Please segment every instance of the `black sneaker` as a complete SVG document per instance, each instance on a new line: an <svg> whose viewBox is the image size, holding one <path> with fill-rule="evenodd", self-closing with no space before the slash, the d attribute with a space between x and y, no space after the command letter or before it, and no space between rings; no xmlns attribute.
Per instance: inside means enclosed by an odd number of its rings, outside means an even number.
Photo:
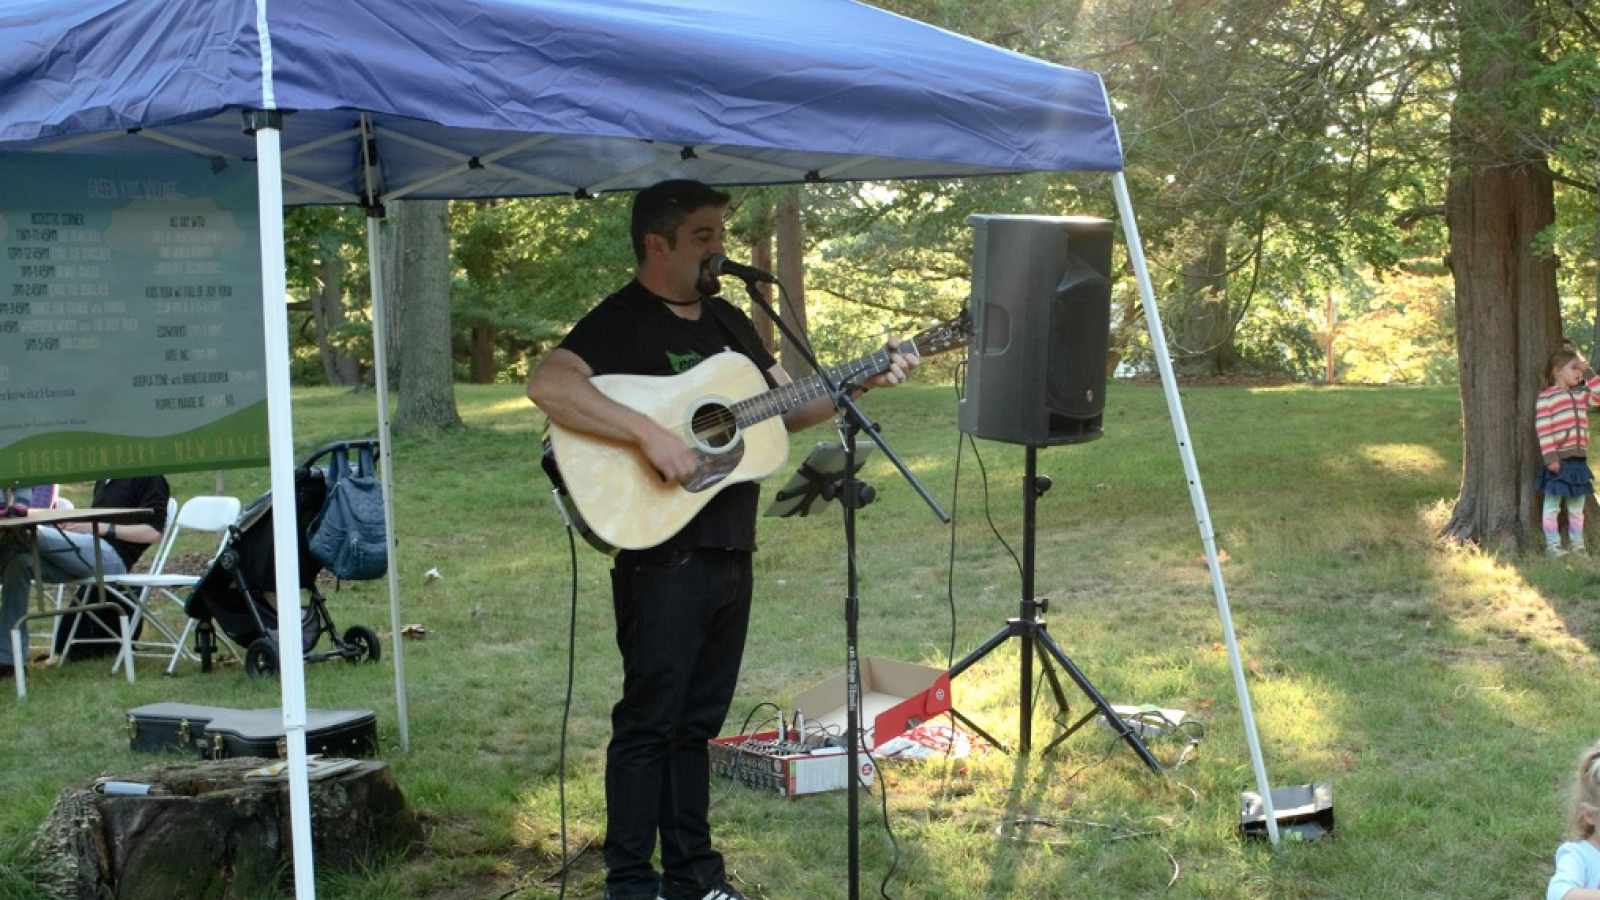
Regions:
<svg viewBox="0 0 1600 900"><path fill-rule="evenodd" d="M696 900L747 900L743 895L725 882L710 889ZM657 900L668 900L663 895Z"/></svg>

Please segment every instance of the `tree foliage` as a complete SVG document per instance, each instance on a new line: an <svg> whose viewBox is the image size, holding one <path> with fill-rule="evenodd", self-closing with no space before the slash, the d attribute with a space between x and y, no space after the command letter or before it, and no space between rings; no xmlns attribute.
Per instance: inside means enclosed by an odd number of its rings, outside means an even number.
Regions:
<svg viewBox="0 0 1600 900"><path fill-rule="evenodd" d="M1446 323L1412 286L1409 274L1438 272L1449 251L1443 211L1450 174L1452 105L1458 100L1461 51L1456 5L1361 0L1015 0L999 5L958 0L884 0L891 10L1041 58L1102 73L1118 119L1128 178L1172 351L1186 373L1263 373L1310 379L1321 372L1325 298L1356 271L1375 279L1369 309L1354 291L1340 294L1345 320L1373 314L1418 326L1376 330L1369 338L1400 342L1383 350L1395 378L1447 377L1451 366L1420 362L1439 353L1427 321ZM1090 173L891 183L807 185L799 189L805 230L807 318L823 357L855 356L883 338L956 313L971 289L971 214L1082 214L1114 217L1107 176ZM486 352L495 378L515 380L583 310L629 277L626 195L582 200L562 198L452 204L452 351L458 377L482 378ZM1509 117L1511 137L1540 153L1556 187L1556 221L1539 237L1539 251L1556 255L1568 333L1589 346L1593 297L1600 293L1600 221L1593 187L1600 160L1597 0L1539 0L1531 66L1499 102L1538 114ZM292 245L311 255L321 233L339 236L351 315L325 343L371 364L359 215L314 213ZM1142 310L1120 253L1116 254L1114 351L1134 369L1151 365ZM730 218L730 254L742 259L772 236L775 188L737 188ZM291 263L296 299L309 301L318 277L309 263ZM305 360L317 341L308 307ZM1352 372L1375 372L1375 361L1349 362ZM1413 315L1397 304L1424 303ZM296 374L318 377L310 364Z"/></svg>

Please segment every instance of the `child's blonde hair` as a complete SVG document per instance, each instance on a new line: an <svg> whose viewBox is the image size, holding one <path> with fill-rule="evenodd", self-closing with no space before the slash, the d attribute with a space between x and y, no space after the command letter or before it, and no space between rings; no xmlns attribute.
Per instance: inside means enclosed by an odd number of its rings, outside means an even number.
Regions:
<svg viewBox="0 0 1600 900"><path fill-rule="evenodd" d="M1545 387L1553 386L1557 383L1554 376L1554 372L1565 366L1573 360L1578 359L1579 355L1571 350L1563 349L1554 352L1549 357L1542 378Z"/></svg>
<svg viewBox="0 0 1600 900"><path fill-rule="evenodd" d="M1595 826L1584 813L1589 812L1600 813L1600 743L1585 749L1579 760L1577 777L1573 786L1568 827L1569 837L1574 840L1588 839L1595 831Z"/></svg>

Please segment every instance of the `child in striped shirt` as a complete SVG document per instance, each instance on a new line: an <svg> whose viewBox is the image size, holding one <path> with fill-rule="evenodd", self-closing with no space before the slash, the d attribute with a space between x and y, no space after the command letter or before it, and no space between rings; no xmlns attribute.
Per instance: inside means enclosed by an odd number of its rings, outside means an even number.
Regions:
<svg viewBox="0 0 1600 900"><path fill-rule="evenodd" d="M1547 365L1547 385L1536 401L1536 433L1544 466L1536 475L1534 487L1544 495L1542 524L1549 555L1586 554L1583 536L1584 506L1587 497L1594 492L1592 474L1586 462L1589 408L1600 407L1600 379L1574 351L1563 349L1552 354ZM1558 518L1564 504L1568 518L1568 548L1562 547Z"/></svg>

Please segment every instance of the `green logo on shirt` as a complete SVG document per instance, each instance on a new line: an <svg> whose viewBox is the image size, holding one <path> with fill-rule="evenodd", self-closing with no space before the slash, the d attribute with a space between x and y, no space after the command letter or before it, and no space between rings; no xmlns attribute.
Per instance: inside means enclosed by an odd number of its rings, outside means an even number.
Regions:
<svg viewBox="0 0 1600 900"><path fill-rule="evenodd" d="M702 355L693 351L681 355L667 351L670 367L675 374L680 374L692 368L705 359Z"/></svg>

